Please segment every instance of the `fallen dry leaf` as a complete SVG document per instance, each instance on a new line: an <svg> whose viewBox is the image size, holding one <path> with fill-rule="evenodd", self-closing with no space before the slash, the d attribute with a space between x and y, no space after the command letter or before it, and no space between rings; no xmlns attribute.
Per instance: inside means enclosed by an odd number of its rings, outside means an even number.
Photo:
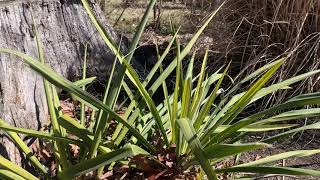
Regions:
<svg viewBox="0 0 320 180"><path fill-rule="evenodd" d="M103 174L103 175L99 177L101 180L105 180L112 176L113 176L113 171L107 171L107 172Z"/></svg>
<svg viewBox="0 0 320 180"><path fill-rule="evenodd" d="M67 115L73 118L75 117L75 108L74 104L69 100L71 99L61 100L60 102L60 105L62 109L63 114Z"/></svg>
<svg viewBox="0 0 320 180"><path fill-rule="evenodd" d="M79 156L80 148L79 146L72 144L70 144L70 150L72 153L74 157L78 157Z"/></svg>

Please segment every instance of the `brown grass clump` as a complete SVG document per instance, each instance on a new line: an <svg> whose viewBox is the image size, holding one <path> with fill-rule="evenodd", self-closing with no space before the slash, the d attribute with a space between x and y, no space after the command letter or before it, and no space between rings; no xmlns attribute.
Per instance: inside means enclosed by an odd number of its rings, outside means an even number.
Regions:
<svg viewBox="0 0 320 180"><path fill-rule="evenodd" d="M225 56L233 60L234 64L242 70L237 78L245 76L254 70L280 56L288 53L294 51L293 55L287 60L285 65L273 81L278 81L309 71L320 68L319 53L319 32L320 28L319 13L320 10L319 1L307 0L298 1L286 0L275 0L271 1L265 0L258 1L248 0L238 0L234 1L230 1L223 12L229 31L233 32L231 39L226 49ZM293 89L295 95L304 91L313 91L320 88L319 84L317 84L317 77L308 79L308 83L302 82ZM285 98L288 90L279 93L276 99L269 98L267 104L279 102Z"/></svg>

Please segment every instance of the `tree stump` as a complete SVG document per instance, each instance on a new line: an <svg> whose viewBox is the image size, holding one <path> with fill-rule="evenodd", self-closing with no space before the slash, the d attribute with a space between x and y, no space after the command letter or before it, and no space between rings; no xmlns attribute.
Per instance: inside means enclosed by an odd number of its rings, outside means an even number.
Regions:
<svg viewBox="0 0 320 180"><path fill-rule="evenodd" d="M46 61L52 68L65 77L71 80L75 80L80 76L82 69L85 43L89 45L88 54L88 74L92 76L96 76L101 80L106 80L106 72L110 72L114 60L114 56L104 43L93 25L79 0L6 0L0 2L0 47L18 50L34 57L38 57L35 36L33 29L33 24L32 15L34 16L40 36L42 40ZM37 130L41 128L43 124L47 124L49 119L46 100L43 85L43 79L35 73L18 58L14 56L6 54L0 54L0 117L12 125L19 127L35 129ZM20 155L19 151L3 132L0 137L0 154L21 165L25 157ZM103 13L99 7L95 2L91 2L94 11L102 24L115 41L119 43L119 39L115 32L105 19ZM124 52L126 47L121 47Z"/></svg>

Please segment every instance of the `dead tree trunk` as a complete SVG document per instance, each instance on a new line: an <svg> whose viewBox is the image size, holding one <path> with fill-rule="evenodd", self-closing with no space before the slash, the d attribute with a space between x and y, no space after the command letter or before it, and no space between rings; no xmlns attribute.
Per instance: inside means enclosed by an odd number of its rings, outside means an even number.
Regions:
<svg viewBox="0 0 320 180"><path fill-rule="evenodd" d="M75 80L81 73L85 43L89 43L88 74L96 76L101 80L106 79L106 72L110 72L111 67L114 60L114 56L104 43L93 25L79 0L6 0L0 2L0 47L9 48L25 52L27 54L37 58L37 53L35 39L32 26L32 13L35 18L44 48L47 63L59 73L71 80ZM24 64L17 57L5 54L0 54L0 118L15 126L27 128L38 129L44 124L48 123L48 114L43 85L43 79ZM6 136L5 134L0 134L0 153L11 160L20 164L24 158ZM105 19L101 10L93 1L92 6L99 20L116 42L118 41L118 37Z"/></svg>

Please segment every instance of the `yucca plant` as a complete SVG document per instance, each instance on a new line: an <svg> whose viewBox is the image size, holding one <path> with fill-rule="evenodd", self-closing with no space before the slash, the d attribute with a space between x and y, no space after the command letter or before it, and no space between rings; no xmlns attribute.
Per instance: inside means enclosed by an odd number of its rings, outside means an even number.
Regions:
<svg viewBox="0 0 320 180"><path fill-rule="evenodd" d="M205 55L200 73L193 72L195 53L191 57L187 68L182 67L182 63L191 51L193 45L222 5L214 12L210 16L204 24L194 35L188 44L182 49L177 38L178 31L174 31L173 38L163 53L158 55L158 60L146 78L142 81L129 63L136 48L152 8L156 0L151 0L147 10L130 47L128 56L123 54L100 25L86 0L81 0L91 19L104 41L115 54L118 61L122 64L122 69L111 82L115 69L115 62L110 77L107 82L105 94L100 101L85 91L85 85L91 83L95 78L87 78L83 73L83 79L73 83L54 72L49 66L45 65L45 57L41 45L38 33L36 33L39 58L34 58L17 51L1 48L1 53L9 53L18 56L35 71L43 77L49 110L51 118L51 127L50 132L44 132L10 126L4 120L0 120L0 129L5 130L12 139L44 178L52 178L47 170L35 156L31 156L31 150L20 138L17 133L37 137L53 144L52 148L57 166L57 179L70 179L82 176L89 172L96 172L97 177L103 173L105 168L111 169L117 164L127 164L132 168L141 169L139 163L130 161L129 157L139 156L144 157L166 170L176 168L178 172L182 172L193 167L199 169L197 177L202 178L205 174L208 179L218 179L220 174L229 174L231 178L250 177L259 174L303 175L320 176L320 171L308 169L270 166L265 164L288 158L307 156L319 153L320 149L306 151L302 150L291 151L266 157L255 161L241 164L237 161L241 153L272 146L272 142L304 130L320 128L320 122L301 127L291 122L296 119L319 116L320 108L303 109L306 106L320 103L320 93L303 94L295 97L281 104L245 117L239 116L250 104L276 91L287 88L294 83L303 80L320 72L318 70L299 75L272 85L267 84L271 77L281 66L290 54L262 67L240 81L229 87L223 87L228 78L229 64L211 75L206 74L206 66L208 58L208 50ZM73 98L81 102L81 115L79 120L70 117L62 113L56 88L60 88L69 92ZM4 169L0 171L0 177L6 179L38 179L36 176L0 156L0 164ZM123 116L120 116L113 110L121 89L128 94L130 101ZM248 143L243 141L247 134L254 132L266 132L275 131L280 133L275 135ZM167 67L162 67L162 63L174 44L178 54ZM69 153L69 145L77 145L80 150L80 158L71 162L72 154ZM173 93L167 88L166 79L175 70L176 79ZM174 154L171 168L162 162L158 157L169 153ZM85 106L93 109L92 121L90 125L86 126L84 114ZM157 105L151 96L158 90L162 89L164 96L162 103ZM107 128L113 120L117 122L117 126L112 133L111 139L105 136ZM234 158L234 163L229 167L216 168L216 165ZM124 81L124 76L136 86L138 92L133 92ZM250 88L244 92L239 92L241 85L249 82L253 82ZM151 82L157 72L161 72L155 81ZM248 177L244 173L252 173Z"/></svg>

